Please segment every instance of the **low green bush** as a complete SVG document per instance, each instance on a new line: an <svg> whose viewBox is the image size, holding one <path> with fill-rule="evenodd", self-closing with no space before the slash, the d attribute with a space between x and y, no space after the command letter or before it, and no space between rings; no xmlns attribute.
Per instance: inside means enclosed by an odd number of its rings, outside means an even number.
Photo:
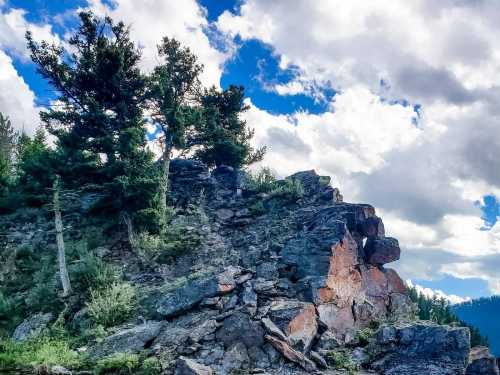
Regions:
<svg viewBox="0 0 500 375"><path fill-rule="evenodd" d="M123 353L118 353L99 360L96 364L94 370L94 374L97 375L113 374L114 375L123 375L136 374L140 366L140 359L139 355L135 354Z"/></svg>
<svg viewBox="0 0 500 375"><path fill-rule="evenodd" d="M332 364L335 369L340 370L346 370L349 375L354 375L358 373L358 366L353 360L351 356L347 353L339 350L339 351L333 350L335 351L329 351L327 355L327 360Z"/></svg>
<svg viewBox="0 0 500 375"><path fill-rule="evenodd" d="M249 174L247 187L260 193L267 193L272 197L276 197L289 200L295 200L301 198L304 194L304 189L302 183L296 179L287 178L283 180L278 180L272 171L268 168L263 168L256 173Z"/></svg>
<svg viewBox="0 0 500 375"><path fill-rule="evenodd" d="M201 236L198 230L193 226L187 225L183 223L169 223L160 235L150 234L146 232L140 233L136 236L132 245L134 250L140 258L148 262L168 263L173 259L197 249L201 244Z"/></svg>
<svg viewBox="0 0 500 375"><path fill-rule="evenodd" d="M43 258L39 265L39 269L34 273L31 287L28 291L25 301L26 306L29 311L36 312L59 312L60 306L57 302L59 298L58 293L58 281L56 277L55 261L51 258Z"/></svg>
<svg viewBox="0 0 500 375"><path fill-rule="evenodd" d="M266 167L262 167L258 172L254 173L250 173L248 176L248 180L247 184L249 189L254 190L260 193L268 193L272 191L276 187L276 183L277 179L275 175L270 168Z"/></svg>
<svg viewBox="0 0 500 375"><path fill-rule="evenodd" d="M93 253L85 251L80 253L76 261L72 262L69 268L69 273L72 280L73 288L83 292L90 288L95 289L100 289L105 288L121 279L121 272L119 268L104 261Z"/></svg>
<svg viewBox="0 0 500 375"><path fill-rule="evenodd" d="M356 336L356 340L358 341L359 345L363 347L369 344L370 340L371 340L375 333L375 330L372 329L368 327L357 331Z"/></svg>
<svg viewBox="0 0 500 375"><path fill-rule="evenodd" d="M290 179L288 178L284 180L277 181L273 189L268 193L273 197L277 197L282 198L288 200L296 200L304 196L304 189L302 184L299 180L295 179Z"/></svg>
<svg viewBox="0 0 500 375"><path fill-rule="evenodd" d="M143 358L143 356L138 354L122 353L117 353L99 360L94 367L94 375L103 375L107 374L120 375L127 375L131 374L138 375L157 375L161 374L162 368L159 359L155 357Z"/></svg>
<svg viewBox="0 0 500 375"><path fill-rule="evenodd" d="M86 304L89 316L95 325L101 325L105 327L111 327L122 323L131 317L137 306L137 300L136 291L134 287L128 283L124 282L120 283L116 282L104 289L90 289L90 299Z"/></svg>
<svg viewBox="0 0 500 375"><path fill-rule="evenodd" d="M45 336L36 339L23 342L15 342L9 339L0 342L0 372L5 371L5 372L31 368L39 371L57 365L72 369L81 367L85 360L83 356L72 350L69 341L63 338L56 338Z"/></svg>

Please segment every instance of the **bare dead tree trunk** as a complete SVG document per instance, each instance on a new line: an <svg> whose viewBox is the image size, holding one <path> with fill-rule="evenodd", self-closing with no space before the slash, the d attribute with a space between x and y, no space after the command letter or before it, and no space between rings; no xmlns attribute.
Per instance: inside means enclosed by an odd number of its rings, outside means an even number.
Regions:
<svg viewBox="0 0 500 375"><path fill-rule="evenodd" d="M59 193L59 176L56 176L53 186L53 204L55 216L56 242L57 240L58 253L59 271L62 285L63 289L63 295L64 297L68 296L71 290L71 286L66 264L65 255L65 247L63 235L63 228L61 216Z"/></svg>
<svg viewBox="0 0 500 375"><path fill-rule="evenodd" d="M169 171L171 156L172 148L171 141L166 136L163 149L162 162L162 176L159 189L160 193L160 211L162 216L161 220L163 225L166 219L167 205L167 195L169 188Z"/></svg>
<svg viewBox="0 0 500 375"><path fill-rule="evenodd" d="M135 245L135 240L134 235L132 222L128 214L126 213L124 213L122 214L123 220L127 228L127 232L129 244L132 246L132 249Z"/></svg>

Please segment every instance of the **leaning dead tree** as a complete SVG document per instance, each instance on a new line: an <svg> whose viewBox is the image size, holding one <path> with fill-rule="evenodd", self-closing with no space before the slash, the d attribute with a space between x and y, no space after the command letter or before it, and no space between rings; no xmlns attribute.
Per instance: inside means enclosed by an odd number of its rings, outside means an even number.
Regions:
<svg viewBox="0 0 500 375"><path fill-rule="evenodd" d="M66 264L65 253L65 245L63 235L63 228L61 215L60 200L60 186L59 188L60 177L56 175L53 185L53 208L55 216L55 222L56 238L58 251L58 255L59 271L62 285L63 289L63 295L64 297L68 296L71 290L71 286Z"/></svg>

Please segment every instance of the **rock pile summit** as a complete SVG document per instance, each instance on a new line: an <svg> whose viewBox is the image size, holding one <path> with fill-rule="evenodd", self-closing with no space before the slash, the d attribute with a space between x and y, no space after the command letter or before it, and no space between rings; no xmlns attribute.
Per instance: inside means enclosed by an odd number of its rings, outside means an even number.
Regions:
<svg viewBox="0 0 500 375"><path fill-rule="evenodd" d="M144 350L171 361L171 371L177 375L242 374L312 374L371 373L392 375L421 374L495 374L499 373L487 352L471 351L468 328L443 326L416 320L414 304L409 300L404 282L388 264L399 259L401 251L397 240L386 236L383 222L371 205L345 203L339 190L331 186L330 178L318 175L313 171L300 172L286 178L302 187L302 196L291 199L257 191L242 171L222 166L212 171L198 161L175 159L170 167L172 205L180 207L195 207L203 212L204 219L194 224L203 234L202 245L194 252L183 255L165 270L162 278L153 280L144 274L130 274L130 279L141 287L141 323L124 325L89 349L89 355L95 360L117 352L138 352Z"/></svg>

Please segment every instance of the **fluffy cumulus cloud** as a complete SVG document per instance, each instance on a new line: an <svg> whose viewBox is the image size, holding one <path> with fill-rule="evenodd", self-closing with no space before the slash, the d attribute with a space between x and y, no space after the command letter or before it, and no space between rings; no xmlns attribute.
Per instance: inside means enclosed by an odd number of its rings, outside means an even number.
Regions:
<svg viewBox="0 0 500 375"><path fill-rule="evenodd" d="M24 129L28 134L32 134L39 123L38 115L40 108L36 105L35 96L33 92L15 68L13 62L13 58L17 58L26 63L29 57L24 37L27 30L31 31L36 38L48 40L57 41L58 37L53 33L50 25L46 24L37 24L31 23L26 20L26 10L7 8L4 2L0 2L0 111L10 117L14 126L19 130Z"/></svg>
<svg viewBox="0 0 500 375"><path fill-rule="evenodd" d="M189 47L194 51L205 68L201 78L206 85L214 85L219 86L223 63L228 56L213 46L208 36L210 32L205 10L194 0L148 0L139 2L131 0L114 0L107 2L100 0L89 0L89 7L98 14L102 15L106 14L117 20L121 20L131 25L131 36L142 46L144 69L149 70L160 61L157 51L157 47L163 36L174 37L184 45Z"/></svg>
<svg viewBox="0 0 500 375"><path fill-rule="evenodd" d="M227 11L218 18L217 25L226 35L244 40L257 39L271 46L279 57L281 69L292 68L299 73L292 81L277 84L274 89L280 96L307 92L307 87L314 84L338 91L328 110L321 114L302 112L286 115L274 115L253 106L247 114L247 120L256 130L256 144L268 144L269 151L264 163L271 165L282 175L299 169L314 168L324 173L333 175L347 200L369 202L375 205L385 220L388 233L398 237L406 254L397 266L404 277L434 279L446 273L461 278L478 277L488 281L491 291L500 294L500 276L494 271L500 257L500 224L486 230L476 203L486 194L500 195L500 166L498 155L500 140L498 103L500 98L500 41L497 37L500 26L495 20L500 14L500 3L490 0L473 2L450 0L437 2L429 0L389 1L331 1L281 0L270 2L263 0L244 0L237 11Z"/></svg>

